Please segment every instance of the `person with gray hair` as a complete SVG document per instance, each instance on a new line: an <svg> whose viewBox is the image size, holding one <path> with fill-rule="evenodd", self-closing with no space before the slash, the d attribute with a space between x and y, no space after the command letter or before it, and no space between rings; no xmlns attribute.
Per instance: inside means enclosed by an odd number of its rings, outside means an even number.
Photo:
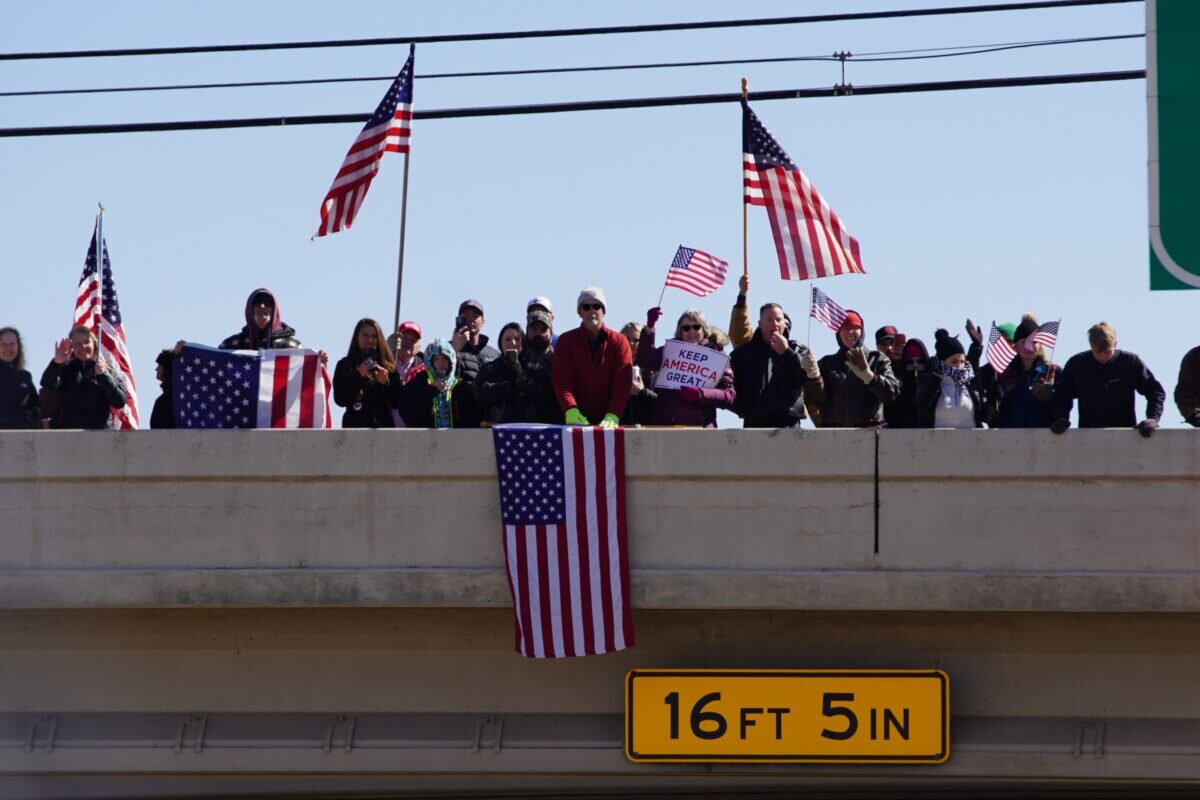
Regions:
<svg viewBox="0 0 1200 800"><path fill-rule="evenodd" d="M735 399L733 368L727 365L716 386L712 388L685 387L678 389L659 388L654 406L653 423L659 425L694 426L716 428L716 412L718 408L730 409ZM656 372L661 368L664 348L655 346L656 332L655 327L663 313L661 307L654 307L647 311L647 323L641 334L635 364L646 372ZM710 336L711 329L703 312L693 308L683 312L677 322L674 338L689 344L719 350Z"/></svg>
<svg viewBox="0 0 1200 800"><path fill-rule="evenodd" d="M628 403L633 376L632 353L627 339L604 324L607 305L603 289L590 286L582 290L577 301L577 311L581 320L580 326L560 335L552 364L552 381L556 397L566 425L593 425L606 428L616 428Z"/></svg>

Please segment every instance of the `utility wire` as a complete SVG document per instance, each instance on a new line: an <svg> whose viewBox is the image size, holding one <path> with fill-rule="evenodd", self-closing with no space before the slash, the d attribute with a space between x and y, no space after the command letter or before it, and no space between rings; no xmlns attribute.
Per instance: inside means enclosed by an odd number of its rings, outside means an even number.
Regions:
<svg viewBox="0 0 1200 800"><path fill-rule="evenodd" d="M851 95L873 95L1018 87L1131 80L1145 78L1145 70L1120 71L861 86L839 86L824 88L751 92L748 99L756 101L821 98ZM242 128L349 123L363 123L367 114L342 114L255 118L12 128L0 128L0 138ZM446 119L680 106L740 102L742 97L740 93L715 94L556 103L427 110L413 112L414 119Z"/></svg>
<svg viewBox="0 0 1200 800"><path fill-rule="evenodd" d="M996 12L1066 8L1139 2L1144 0L1036 0L1029 2L1001 3L921 9L906 9L768 18L555 29L378 38L219 45L8 53L0 53L0 60L23 60L114 57L326 48L483 41L638 33L771 26Z"/></svg>
<svg viewBox="0 0 1200 800"><path fill-rule="evenodd" d="M837 62L842 60L832 55L801 56L653 63L441 73L415 74L414 79L466 78L676 68L796 62ZM1061 39L874 52L848 56L846 62L886 62L956 57L1038 47L1144 38L1143 33ZM72 89L0 91L0 97L39 96L260 87L391 81L395 76L358 77L153 85Z"/></svg>

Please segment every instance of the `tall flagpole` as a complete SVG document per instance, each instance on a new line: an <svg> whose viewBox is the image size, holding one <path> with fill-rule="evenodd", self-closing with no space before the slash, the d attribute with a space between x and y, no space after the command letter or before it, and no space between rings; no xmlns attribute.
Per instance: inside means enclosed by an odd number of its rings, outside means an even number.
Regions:
<svg viewBox="0 0 1200 800"><path fill-rule="evenodd" d="M743 201L742 205L743 211L743 275L748 277L748 236L747 232L748 224L748 214L747 209L748 205L745 195L745 188L743 188ZM741 80L741 88L743 101L748 100L748 81L744 76ZM742 181L745 182L745 157L743 154L742 163Z"/></svg>
<svg viewBox="0 0 1200 800"><path fill-rule="evenodd" d="M102 258L103 248L103 219L104 207L98 200L98 211L95 229L95 246L96 278L101 296L103 292L103 262ZM101 334L94 310L88 325L99 340ZM101 354L97 348L96 358L101 358Z"/></svg>
<svg viewBox="0 0 1200 800"><path fill-rule="evenodd" d="M409 168L411 157L411 145L405 155L402 196L402 209L400 225L398 264L394 320L392 330L388 333L395 333L399 327L403 273L406 223Z"/></svg>

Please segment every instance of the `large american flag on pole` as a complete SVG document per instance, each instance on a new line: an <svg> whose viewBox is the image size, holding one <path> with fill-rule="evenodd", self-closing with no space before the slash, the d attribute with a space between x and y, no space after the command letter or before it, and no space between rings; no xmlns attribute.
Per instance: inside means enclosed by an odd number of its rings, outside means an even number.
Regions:
<svg viewBox="0 0 1200 800"><path fill-rule="evenodd" d="M810 317L816 319L835 332L839 331L846 318L846 312L839 304L814 285L812 289L812 295L810 307Z"/></svg>
<svg viewBox="0 0 1200 800"><path fill-rule="evenodd" d="M352 145L322 203L320 226L315 236L323 236L350 228L365 198L385 152L410 153L413 91L413 66L416 48L413 44L404 66Z"/></svg>
<svg viewBox="0 0 1200 800"><path fill-rule="evenodd" d="M530 657L567 657L615 652L634 645L629 593L623 430L580 427L505 425L493 428L500 493L507 573L514 604L517 652Z"/></svg>
<svg viewBox="0 0 1200 800"><path fill-rule="evenodd" d="M120 409L111 409L112 427L120 429L137 429L140 422L135 382L109 256L102 232L102 215L98 215L77 291L73 325L87 327L96 336L98 343L97 357L107 363L122 384L126 397L126 405Z"/></svg>
<svg viewBox="0 0 1200 800"><path fill-rule="evenodd" d="M177 428L329 428L331 424L329 400L331 381L317 351L306 349L282 349L255 351L227 351L186 343L183 350L175 359L172 372L172 396Z"/></svg>
<svg viewBox="0 0 1200 800"><path fill-rule="evenodd" d="M858 241L851 236L808 178L795 164L743 100L743 158L745 203L766 207L775 243L782 276L784 280L802 280L865 272L861 264Z"/></svg>
<svg viewBox="0 0 1200 800"><path fill-rule="evenodd" d="M1002 374L1017 354L1014 347L1003 334L993 320L988 339L988 346L986 352L988 362L998 376Z"/></svg>
<svg viewBox="0 0 1200 800"><path fill-rule="evenodd" d="M678 288L698 296L709 296L723 285L727 274L728 263L702 251L680 245L667 273L665 286Z"/></svg>

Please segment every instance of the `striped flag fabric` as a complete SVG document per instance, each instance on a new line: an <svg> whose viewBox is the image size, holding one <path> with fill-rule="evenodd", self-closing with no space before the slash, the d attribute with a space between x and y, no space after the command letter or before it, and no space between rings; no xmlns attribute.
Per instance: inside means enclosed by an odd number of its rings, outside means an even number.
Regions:
<svg viewBox="0 0 1200 800"><path fill-rule="evenodd" d="M177 428L207 429L254 428L328 428L332 425L329 400L331 379L317 351L303 348L254 351L228 351L187 343L174 362L172 373L172 395Z"/></svg>
<svg viewBox="0 0 1200 800"><path fill-rule="evenodd" d="M810 317L816 319L835 332L839 331L846 317L846 311L822 291L814 285L812 289L812 295L810 309Z"/></svg>
<svg viewBox="0 0 1200 800"><path fill-rule="evenodd" d="M324 236L350 228L365 198L385 152L410 153L413 88L413 69L415 50L414 44L404 66L352 145L322 203L320 227L314 236Z"/></svg>
<svg viewBox="0 0 1200 800"><path fill-rule="evenodd" d="M126 404L123 408L111 410L111 427L118 429L138 429L140 422L136 387L109 255L102 231L102 216L98 214L92 238L85 259L85 265L78 285L74 315L74 325L87 327L96 336L98 344L97 357L107 363L121 381L126 395Z"/></svg>
<svg viewBox="0 0 1200 800"><path fill-rule="evenodd" d="M1002 374L1017 354L1013 344L1009 342L993 321L989 334L986 352L988 362L998 376Z"/></svg>
<svg viewBox="0 0 1200 800"><path fill-rule="evenodd" d="M767 130L743 98L743 159L745 203L765 206L776 247L782 278L786 280L804 280L847 274L863 274L858 242L844 227L839 217L827 204L805 174L801 171Z"/></svg>
<svg viewBox="0 0 1200 800"><path fill-rule="evenodd" d="M1059 330L1060 321L1055 321L1040 325L1031 335L1032 341L1036 344L1054 349L1056 345L1056 341Z"/></svg>
<svg viewBox="0 0 1200 800"><path fill-rule="evenodd" d="M666 286L678 288L698 296L709 296L723 285L727 274L728 263L702 251L680 245L667 273Z"/></svg>
<svg viewBox="0 0 1200 800"><path fill-rule="evenodd" d="M624 462L624 430L536 425L501 425L493 428L508 579L514 606L516 651L534 658L570 657L615 652L635 645L629 591Z"/></svg>

